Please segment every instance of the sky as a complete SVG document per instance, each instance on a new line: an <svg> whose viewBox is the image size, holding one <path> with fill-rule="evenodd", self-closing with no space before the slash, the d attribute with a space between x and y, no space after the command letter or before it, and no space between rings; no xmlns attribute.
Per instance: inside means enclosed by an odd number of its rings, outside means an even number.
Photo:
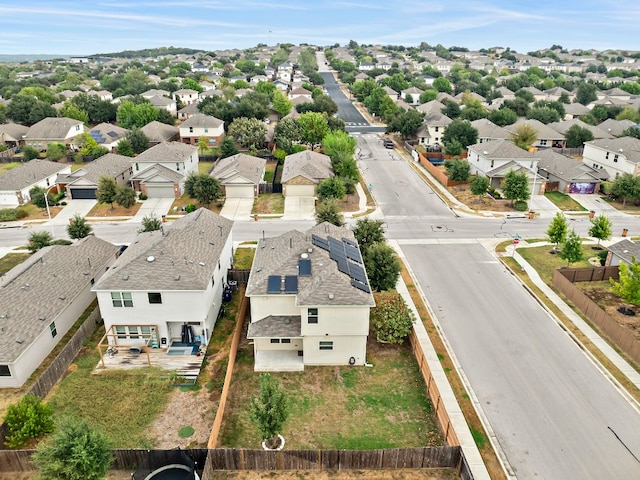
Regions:
<svg viewBox="0 0 640 480"><path fill-rule="evenodd" d="M40 54L85 55L168 46L210 50L253 47L260 43L271 45L283 43L323 45L346 44L351 40L364 44L417 46L422 42L475 49L503 46L524 53L557 44L565 48L640 50L640 2L625 0L553 0L522 1L518 0L450 1L438 0L346 0L342 1L306 0L62 0L1 0L0 5L0 54Z"/></svg>

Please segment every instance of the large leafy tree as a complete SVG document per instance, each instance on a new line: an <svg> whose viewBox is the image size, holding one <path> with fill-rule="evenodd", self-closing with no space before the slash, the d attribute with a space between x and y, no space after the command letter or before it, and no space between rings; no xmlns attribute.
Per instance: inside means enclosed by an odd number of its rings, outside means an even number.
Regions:
<svg viewBox="0 0 640 480"><path fill-rule="evenodd" d="M640 263L633 256L631 264L624 263L624 262L619 265L619 280L616 281L611 278L610 282L612 286L612 291L629 303L635 305L640 305Z"/></svg>
<svg viewBox="0 0 640 480"><path fill-rule="evenodd" d="M201 173L191 173L187 178L184 185L185 191L189 196L197 200L199 203L208 205L213 201L222 197L222 188L218 179L207 174Z"/></svg>
<svg viewBox="0 0 640 480"><path fill-rule="evenodd" d="M286 116L291 110L293 105L291 101L286 96L281 90L275 89L272 96L272 107L280 117Z"/></svg>
<svg viewBox="0 0 640 480"><path fill-rule="evenodd" d="M416 130L421 126L424 116L424 114L414 109L411 109L406 111L402 111L392 116L387 123L386 129L386 133L399 132L403 138L407 138L415 134Z"/></svg>
<svg viewBox="0 0 640 480"><path fill-rule="evenodd" d="M136 128L141 128L149 123L158 119L159 110L148 102L136 103L126 100L119 105L117 112L117 117L119 126L129 129Z"/></svg>
<svg viewBox="0 0 640 480"><path fill-rule="evenodd" d="M514 170L510 170L505 176L501 186L506 199L512 200L512 202L525 201L530 198L529 184L529 180L525 172L515 172Z"/></svg>
<svg viewBox="0 0 640 480"><path fill-rule="evenodd" d="M582 240L575 230L571 230L567 235L566 239L562 244L559 253L560 258L567 260L567 264L568 266L572 264L581 260L583 256L582 249Z"/></svg>
<svg viewBox="0 0 640 480"><path fill-rule="evenodd" d="M283 150L288 154L294 153L294 145L302 141L302 135L300 126L297 119L291 118L283 118L276 126L274 130L274 139L279 149Z"/></svg>
<svg viewBox="0 0 640 480"><path fill-rule="evenodd" d="M582 147L585 142L593 140L594 137L592 132L586 128L582 127L578 125L573 125L565 132L566 146L570 148L577 148Z"/></svg>
<svg viewBox="0 0 640 480"><path fill-rule="evenodd" d="M527 117L529 119L534 119L539 121L544 124L547 124L560 121L560 116L557 110L549 107L535 107L528 110Z"/></svg>
<svg viewBox="0 0 640 480"><path fill-rule="evenodd" d="M134 157L135 153L133 149L133 147L131 143L128 138L123 138L118 142L117 147L117 153L121 155L130 157Z"/></svg>
<svg viewBox="0 0 640 480"><path fill-rule="evenodd" d="M86 237L92 233L92 227L86 220L86 218L76 213L72 218L70 222L67 226L67 232L68 236L72 239L81 239Z"/></svg>
<svg viewBox="0 0 640 480"><path fill-rule="evenodd" d="M634 175L629 173L626 173L615 179L611 188L611 194L616 197L622 199L623 208L625 206L627 200L634 200L640 198L640 177Z"/></svg>
<svg viewBox="0 0 640 480"><path fill-rule="evenodd" d="M342 214L339 210L335 199L326 199L318 204L315 215L317 224L320 224L326 221L327 222L337 226L344 226L344 218Z"/></svg>
<svg viewBox="0 0 640 480"><path fill-rule="evenodd" d="M320 201L331 198L340 200L345 197L346 193L346 188L343 181L339 178L334 176L321 181L317 188L317 196Z"/></svg>
<svg viewBox="0 0 640 480"><path fill-rule="evenodd" d="M550 223L548 228L546 234L550 242L556 244L556 247L565 241L568 231L568 220L562 212L557 212Z"/></svg>
<svg viewBox="0 0 640 480"><path fill-rule="evenodd" d="M98 144L94 138L87 132L84 132L77 137L77 141L82 144L82 148L80 150L80 155L93 157L94 158L98 158L108 153L108 149Z"/></svg>
<svg viewBox="0 0 640 480"><path fill-rule="evenodd" d="M235 154L239 153L235 140L231 137L225 136L222 141L220 145L220 154L221 158L226 158Z"/></svg>
<svg viewBox="0 0 640 480"><path fill-rule="evenodd" d="M353 159L356 149L356 139L343 131L337 130L338 131L333 131L324 136L322 140L322 146L325 154L329 156L334 167L341 162L345 160Z"/></svg>
<svg viewBox="0 0 640 480"><path fill-rule="evenodd" d="M253 118L240 117L235 119L229 126L227 134L239 144L247 148L254 150L261 148L265 144L266 130L266 126L263 121Z"/></svg>
<svg viewBox="0 0 640 480"><path fill-rule="evenodd" d="M113 203L115 200L117 189L117 184L114 178L109 176L101 176L98 180L98 186L96 189L96 198L99 203L110 203L113 209Z"/></svg>
<svg viewBox="0 0 640 480"><path fill-rule="evenodd" d="M89 425L85 419L67 418L62 421L51 438L47 441L38 445L37 449L32 458L41 475L46 479L55 480L100 480L104 478L113 460L107 435Z"/></svg>
<svg viewBox="0 0 640 480"><path fill-rule="evenodd" d="M251 417L255 422L263 440L269 447L274 448L277 444L274 439L281 431L288 417L289 411L289 403L285 393L281 389L277 380L272 377L269 373L264 373L259 375L259 382L260 388L258 396L251 398Z"/></svg>
<svg viewBox="0 0 640 480"><path fill-rule="evenodd" d="M465 150L470 145L477 143L478 137L478 130L473 127L469 121L457 119L451 122L446 128L445 132L443 133L442 140L446 151L455 145L455 142Z"/></svg>
<svg viewBox="0 0 640 480"><path fill-rule="evenodd" d="M89 120L90 123L95 124L106 122L111 122L116 121L117 105L107 100L101 100L97 95L89 95L85 93L81 93L70 100L71 103L75 105L80 109L88 114Z"/></svg>
<svg viewBox="0 0 640 480"><path fill-rule="evenodd" d="M576 102L585 105L598 99L596 94L597 88L595 84L589 83L581 83L578 87L576 93Z"/></svg>
<svg viewBox="0 0 640 480"><path fill-rule="evenodd" d="M141 129L135 128L127 134L126 139L131 143L132 149L135 154L139 154L145 151L150 148L150 143L148 138Z"/></svg>
<svg viewBox="0 0 640 480"><path fill-rule="evenodd" d="M466 160L462 159L450 159L445 161L445 168L448 175L451 180L461 182L465 182L469 179L470 175L470 165Z"/></svg>
<svg viewBox="0 0 640 480"><path fill-rule="evenodd" d="M434 88L439 92L443 92L449 94L451 94L453 90L450 82L447 78L443 77L439 77L434 80L433 84L433 88Z"/></svg>
<svg viewBox="0 0 640 480"><path fill-rule="evenodd" d="M375 293L376 306L371 309L370 319L372 328L378 342L396 344L402 344L411 331L416 320L415 316L400 294L396 292Z"/></svg>
<svg viewBox="0 0 640 480"><path fill-rule="evenodd" d="M300 127L301 138L303 142L313 146L321 143L323 139L329 132L328 124L325 116L320 113L314 112L306 112L308 113L301 114L297 121Z"/></svg>
<svg viewBox="0 0 640 480"><path fill-rule="evenodd" d="M502 108L497 110L493 110L489 113L488 118L490 121L499 126L505 126L513 124L517 121L518 115L514 111L509 108Z"/></svg>
<svg viewBox="0 0 640 480"><path fill-rule="evenodd" d="M75 119L83 122L84 123L89 123L89 116L87 112L83 110L75 104L68 100L67 100L61 108L60 111L60 116L63 117Z"/></svg>
<svg viewBox="0 0 640 480"><path fill-rule="evenodd" d="M370 284L373 290L379 291L390 290L395 288L401 269L400 263L393 248L385 243L379 242L370 246L367 251L364 261Z"/></svg>
<svg viewBox="0 0 640 480"><path fill-rule="evenodd" d="M384 227L383 229L384 222L381 220L375 220L367 218L356 220L356 225L352 228L355 238L364 257L370 246L380 242L385 242Z"/></svg>
<svg viewBox="0 0 640 480"><path fill-rule="evenodd" d="M9 102L6 108L6 117L17 123L28 125L32 125L47 117L56 117L57 113L56 109L48 103L32 96L24 95L15 95Z"/></svg>

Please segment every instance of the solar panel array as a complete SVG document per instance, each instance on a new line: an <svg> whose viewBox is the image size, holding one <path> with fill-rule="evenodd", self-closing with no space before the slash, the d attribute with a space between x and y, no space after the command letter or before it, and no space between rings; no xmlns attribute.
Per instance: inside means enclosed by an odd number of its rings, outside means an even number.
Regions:
<svg viewBox="0 0 640 480"><path fill-rule="evenodd" d="M267 293L272 294L278 294L282 293L289 294L298 292L298 277L295 275L289 275L284 277L277 275L269 275L267 283Z"/></svg>
<svg viewBox="0 0 640 480"><path fill-rule="evenodd" d="M90 133L91 138L95 140L98 144L103 143L104 143L106 139L102 135L99 130L91 130Z"/></svg>
<svg viewBox="0 0 640 480"><path fill-rule="evenodd" d="M277 275L270 275L268 278L268 282L267 293L272 294L280 293L281 276Z"/></svg>
<svg viewBox="0 0 640 480"><path fill-rule="evenodd" d="M300 259L298 263L299 269L299 276L311 276L311 260L309 259Z"/></svg>
<svg viewBox="0 0 640 480"><path fill-rule="evenodd" d="M297 293L298 291L298 277L294 275L292 276L285 276L284 289L284 293L286 294Z"/></svg>
<svg viewBox="0 0 640 480"><path fill-rule="evenodd" d="M344 237L340 240L330 236L326 240L318 235L312 234L312 244L329 252L329 257L336 262L339 271L350 276L352 286L361 290L367 293L371 291L367 281L365 270L362 266L363 262L357 243Z"/></svg>

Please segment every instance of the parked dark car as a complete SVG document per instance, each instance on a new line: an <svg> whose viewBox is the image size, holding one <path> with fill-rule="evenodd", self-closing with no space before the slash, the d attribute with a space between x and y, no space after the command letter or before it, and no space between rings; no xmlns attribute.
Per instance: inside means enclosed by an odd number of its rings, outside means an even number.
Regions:
<svg viewBox="0 0 640 480"><path fill-rule="evenodd" d="M389 139L385 139L383 142L384 147L388 149L393 149L395 146L393 141Z"/></svg>

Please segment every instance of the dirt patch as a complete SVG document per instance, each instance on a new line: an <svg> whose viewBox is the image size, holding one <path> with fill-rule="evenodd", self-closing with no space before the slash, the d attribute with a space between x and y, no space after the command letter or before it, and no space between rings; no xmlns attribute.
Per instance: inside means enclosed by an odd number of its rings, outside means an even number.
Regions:
<svg viewBox="0 0 640 480"><path fill-rule="evenodd" d="M338 210L344 212L354 212L359 210L359 196L357 192L353 193L355 194L350 194L345 196L345 198L337 203Z"/></svg>
<svg viewBox="0 0 640 480"><path fill-rule="evenodd" d="M139 202L129 208L125 208L115 203L111 207L111 204L98 203L88 212L87 217L129 217L135 215L143 204Z"/></svg>
<svg viewBox="0 0 640 480"><path fill-rule="evenodd" d="M452 187L447 187L447 190L455 196L458 200L472 209L477 210L481 210L505 212L512 212L514 211L511 200L496 200L487 195L479 196L473 194L470 190L468 185L460 185Z"/></svg>

